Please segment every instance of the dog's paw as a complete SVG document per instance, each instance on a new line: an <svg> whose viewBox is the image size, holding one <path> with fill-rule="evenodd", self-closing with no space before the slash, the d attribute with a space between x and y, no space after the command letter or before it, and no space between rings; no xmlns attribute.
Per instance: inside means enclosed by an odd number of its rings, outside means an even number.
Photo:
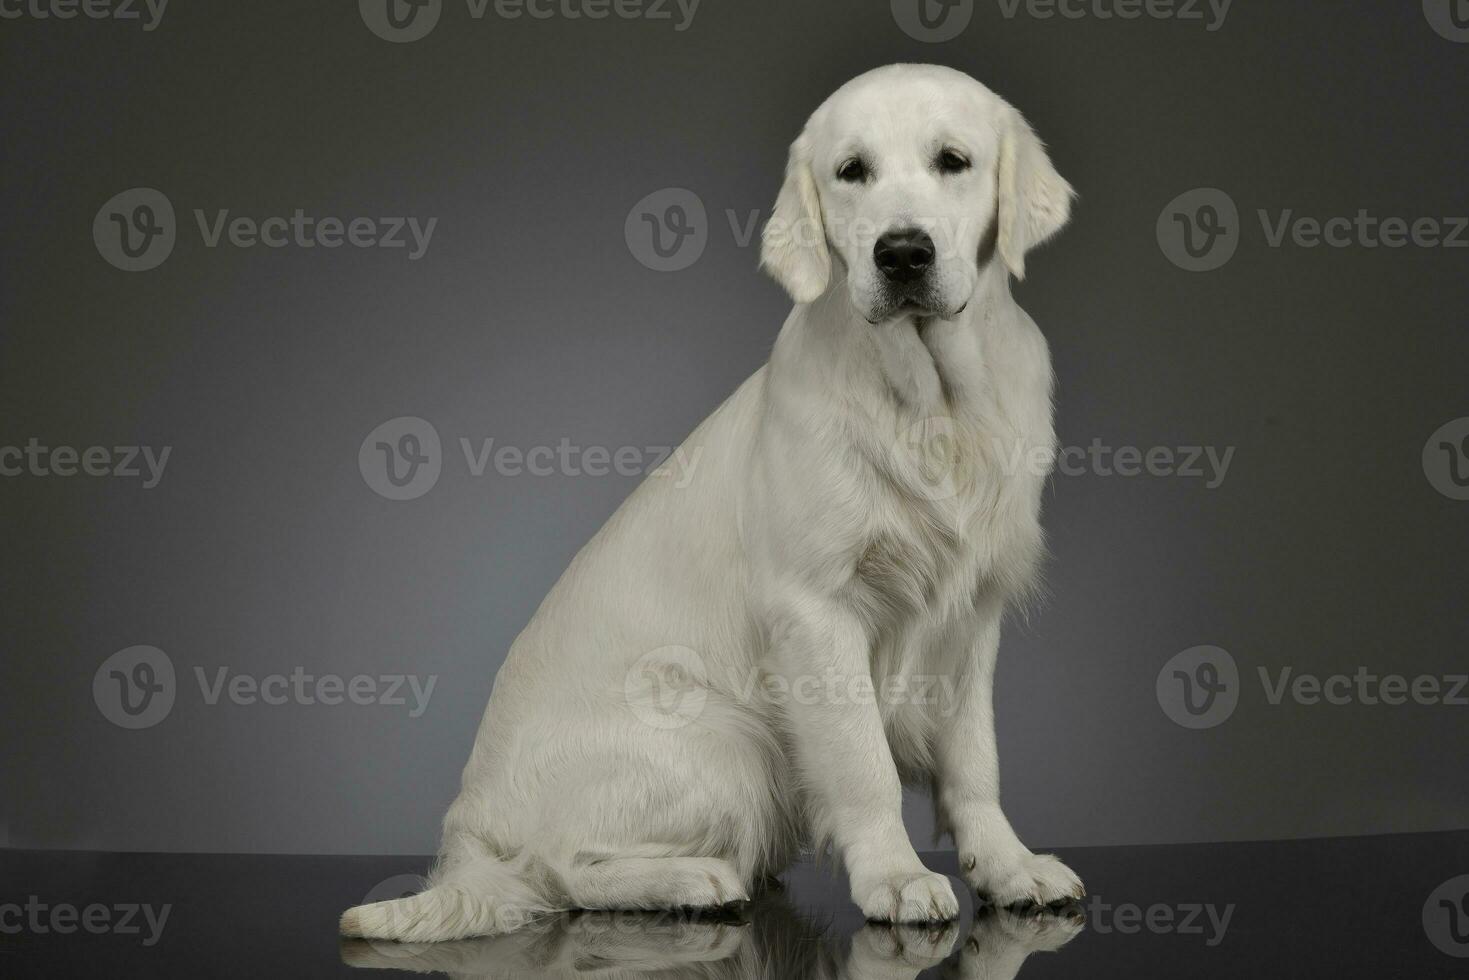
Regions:
<svg viewBox="0 0 1469 980"><path fill-rule="evenodd" d="M953 952L959 933L957 921L935 925L919 926L895 926L883 924L868 924L854 935L844 976L870 978L893 976L910 978L919 972L937 966Z"/></svg>
<svg viewBox="0 0 1469 980"><path fill-rule="evenodd" d="M1032 906L1021 908L988 908L977 915L974 930L966 941L966 951L977 952L999 946L1023 948L1024 953L1053 951L1068 943L1086 927L1084 908L1079 903L1068 902L1058 907Z"/></svg>
<svg viewBox="0 0 1469 980"><path fill-rule="evenodd" d="M972 855L961 856L961 865L967 881L993 904L1002 908L1021 906L1043 906L1078 900L1084 897L1085 889L1081 879L1054 855L1026 853L1014 862L987 867Z"/></svg>
<svg viewBox="0 0 1469 980"><path fill-rule="evenodd" d="M700 910L717 909L748 902L749 894L727 861L716 859L691 857L671 859L667 862L669 868L661 885L665 897L662 903L666 908Z"/></svg>
<svg viewBox="0 0 1469 980"><path fill-rule="evenodd" d="M959 905L949 881L945 876L926 871L915 873L901 873L888 876L870 885L854 890L854 898L869 921L903 924L932 924L950 922L958 917Z"/></svg>

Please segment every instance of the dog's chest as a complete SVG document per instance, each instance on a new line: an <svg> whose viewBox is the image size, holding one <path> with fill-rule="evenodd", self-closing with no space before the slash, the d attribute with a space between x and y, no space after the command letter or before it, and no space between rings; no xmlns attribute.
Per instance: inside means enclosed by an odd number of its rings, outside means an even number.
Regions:
<svg viewBox="0 0 1469 980"><path fill-rule="evenodd" d="M871 616L887 624L921 615L939 619L970 607L987 594L1007 596L1026 587L1033 575L1043 547L1039 519L1040 491L1049 472L1053 443L1047 390L1042 398L1007 402L992 391L984 403L961 406L966 410L914 420L895 418L889 431L892 450L874 465L875 504L853 563L853 589Z"/></svg>

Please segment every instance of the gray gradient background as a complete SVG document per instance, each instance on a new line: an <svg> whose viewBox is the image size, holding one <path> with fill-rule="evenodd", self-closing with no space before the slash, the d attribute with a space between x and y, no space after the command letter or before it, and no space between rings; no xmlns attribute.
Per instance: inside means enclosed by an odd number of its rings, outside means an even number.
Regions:
<svg viewBox="0 0 1469 980"><path fill-rule="evenodd" d="M1052 341L1062 443L1238 447L1222 488L1178 478L1057 477L1047 495L1050 600L1003 644L998 707L1006 806L1023 838L1049 846L1357 834L1469 827L1469 707L1267 706L1253 670L1291 665L1297 672L1464 673L1469 506L1436 493L1419 463L1429 433L1469 411L1469 251L1267 248L1253 213L1469 215L1468 47L1435 35L1415 2L1331 4L1237 0L1222 31L1180 21L1012 20L982 0L966 33L946 44L919 44L897 29L887 3L704 1L688 31L645 21L473 21L451 0L436 31L417 44L389 45L367 31L353 2L174 3L156 32L107 21L1 21L0 444L172 445L162 485L78 477L1 479L5 770L0 841L16 847L289 852L430 852L503 653L573 554L635 485L629 477L470 477L454 442L652 446L677 441L763 361L789 305L725 222L773 201L788 143L814 105L850 75L892 60L938 61L971 72L1025 110L1082 196L1071 228L1034 259L1020 297ZM402 251L203 248L190 210L439 217L428 256L408 263ZM430 708L204 705L191 669L439 675ZM1157 672L1174 653L1205 642L1228 648L1247 677L1247 695L1227 724L1195 733L1170 723L1154 697ZM1199 185L1227 189L1247 218L1239 254L1220 272L1189 275L1164 259L1153 229L1165 203ZM127 275L100 259L89 233L101 203L133 185L163 189L180 213L180 244L160 269ZM446 441L445 472L433 492L401 504L374 495L357 472L357 446L378 423L403 414L428 418ZM135 733L112 726L92 704L92 674L110 653L138 643L165 649L181 673L179 702L163 724ZM707 251L689 270L657 274L633 260L622 232L631 205L664 186L694 189L713 221ZM909 825L927 842L927 806L915 800Z"/></svg>

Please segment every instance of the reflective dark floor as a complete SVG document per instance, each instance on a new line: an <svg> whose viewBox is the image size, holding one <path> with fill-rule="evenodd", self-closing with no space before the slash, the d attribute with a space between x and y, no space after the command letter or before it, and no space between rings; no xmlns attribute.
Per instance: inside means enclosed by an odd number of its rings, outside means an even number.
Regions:
<svg viewBox="0 0 1469 980"><path fill-rule="evenodd" d="M722 917L584 913L542 922L511 936L434 946L339 941L334 932L338 913L369 894L398 893L427 863L416 858L113 854L0 851L0 977L126 976L274 977L442 972L461 977L749 978L842 977L887 980L943 976L1004 980L1011 977L1469 977L1469 832L1312 841L1066 850L1064 856L1085 878L1093 897L1061 912L1020 914L965 904L963 920L948 930L896 930L864 923L847 899L843 880L807 866L795 868L738 914ZM951 855L927 855L931 867L955 873Z"/></svg>

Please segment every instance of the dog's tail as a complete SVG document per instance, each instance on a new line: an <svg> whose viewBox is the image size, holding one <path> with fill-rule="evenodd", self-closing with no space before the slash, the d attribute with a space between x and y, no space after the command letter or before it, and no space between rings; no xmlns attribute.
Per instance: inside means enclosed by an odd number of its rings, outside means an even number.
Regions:
<svg viewBox="0 0 1469 980"><path fill-rule="evenodd" d="M446 941L511 932L554 907L525 880L511 863L487 857L479 857L431 878L429 887L415 895L349 908L340 919L340 933L344 936L415 943Z"/></svg>

